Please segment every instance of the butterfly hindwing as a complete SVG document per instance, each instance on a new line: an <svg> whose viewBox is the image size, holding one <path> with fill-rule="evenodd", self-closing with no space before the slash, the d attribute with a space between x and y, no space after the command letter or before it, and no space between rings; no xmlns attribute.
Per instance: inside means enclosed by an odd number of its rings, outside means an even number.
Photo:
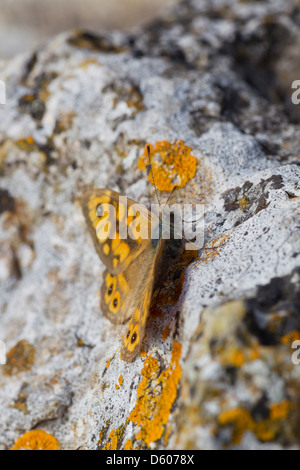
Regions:
<svg viewBox="0 0 300 470"><path fill-rule="evenodd" d="M142 272L146 269L145 261L149 256L149 252L152 248L146 245L144 250L126 269L126 270L117 275L105 270L103 276L103 283L101 287L101 312L114 323L125 323L133 314L133 309L143 287L143 280L141 276L137 276L137 274Z"/></svg>
<svg viewBox="0 0 300 470"><path fill-rule="evenodd" d="M147 253L148 259L144 259L144 273L138 293L132 305L132 315L127 327L122 341L121 358L127 362L131 362L141 350L142 343L145 333L146 323L149 313L150 306L154 284L156 270L164 245L164 240L160 239L156 247L151 250Z"/></svg>

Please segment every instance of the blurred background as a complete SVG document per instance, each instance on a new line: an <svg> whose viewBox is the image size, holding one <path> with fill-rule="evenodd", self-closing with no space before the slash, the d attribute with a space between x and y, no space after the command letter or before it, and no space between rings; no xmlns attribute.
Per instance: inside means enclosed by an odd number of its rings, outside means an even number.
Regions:
<svg viewBox="0 0 300 470"><path fill-rule="evenodd" d="M158 16L165 8L179 2L179 0L73 0L62 1L58 0L0 0L0 59L8 58L14 55L34 48L50 37L60 32L75 28L87 28L107 30L116 29L124 31L135 26L141 26L148 21Z"/></svg>

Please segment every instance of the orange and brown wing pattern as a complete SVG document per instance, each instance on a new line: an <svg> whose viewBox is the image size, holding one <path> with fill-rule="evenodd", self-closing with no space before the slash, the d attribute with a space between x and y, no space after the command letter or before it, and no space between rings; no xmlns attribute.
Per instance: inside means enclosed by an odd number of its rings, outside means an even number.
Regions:
<svg viewBox="0 0 300 470"><path fill-rule="evenodd" d="M146 254L148 258L143 260L143 264L145 268L144 275L139 290L138 295L132 305L132 315L122 341L121 356L122 359L128 362L132 362L141 349L143 340L145 334L146 324L149 313L157 266L164 247L165 241L160 239L156 248L153 248Z"/></svg>
<svg viewBox="0 0 300 470"><path fill-rule="evenodd" d="M99 189L97 190L88 192L83 196L82 201L83 212L98 255L108 269L110 273L117 275L124 271L133 260L144 250L147 245L143 236L150 232L151 217L149 211L145 208L126 197L116 192L105 189ZM122 230L126 229L132 234L137 221L140 226L140 232L136 231L135 234L137 235L134 239L126 236L122 238ZM139 207L138 221L133 210L133 209Z"/></svg>
<svg viewBox="0 0 300 470"><path fill-rule="evenodd" d="M82 199L83 212L98 255L107 268L103 275L103 283L101 289L101 312L114 323L123 323L131 318L122 342L121 357L126 361L131 362L139 352L145 333L146 321L148 316L157 265L164 245L164 240L160 239L153 243L151 239L151 224L154 225L154 232L158 235L159 219L142 206L116 192L106 189L99 189L85 193Z"/></svg>

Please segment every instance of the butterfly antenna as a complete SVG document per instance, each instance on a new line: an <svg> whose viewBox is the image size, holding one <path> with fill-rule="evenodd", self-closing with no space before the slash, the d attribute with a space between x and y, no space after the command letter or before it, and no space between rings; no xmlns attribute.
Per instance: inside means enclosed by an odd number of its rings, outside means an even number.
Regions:
<svg viewBox="0 0 300 470"><path fill-rule="evenodd" d="M153 185L155 192L158 203L161 208L160 198L159 200L159 198L157 188L155 184L154 178L152 165L151 160L151 156L150 147L151 146L147 145L147 152L149 161L149 165L151 173Z"/></svg>
<svg viewBox="0 0 300 470"><path fill-rule="evenodd" d="M165 204L166 205L167 205L169 201L171 198L171 197L173 194L176 187L176 184L171 191L169 195Z"/></svg>

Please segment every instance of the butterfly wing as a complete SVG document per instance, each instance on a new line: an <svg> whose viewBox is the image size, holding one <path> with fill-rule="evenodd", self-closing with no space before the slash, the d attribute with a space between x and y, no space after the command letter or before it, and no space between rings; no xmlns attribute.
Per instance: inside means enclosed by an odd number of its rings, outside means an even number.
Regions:
<svg viewBox="0 0 300 470"><path fill-rule="evenodd" d="M139 291L142 285L142 278L136 274L142 272L145 268L144 260L147 252L147 247L135 260L135 261L128 266L125 271L117 275L116 274L112 274L107 270L104 271L103 276L103 283L101 287L101 301L100 305L102 313L111 321L114 323L124 323L131 317L133 313L132 309L135 302L139 295Z"/></svg>
<svg viewBox="0 0 300 470"><path fill-rule="evenodd" d="M145 332L146 321L148 316L157 265L165 242L160 238L151 240L151 223L157 230L159 219L142 206L116 192L106 189L99 189L92 191L86 192L82 199L82 207L89 231L92 237L96 251L107 268L103 276L104 280L101 290L101 309L104 315L114 323L122 323L131 318L122 342L121 358L130 363L139 352ZM124 225L129 229L136 230L140 236L122 238L119 233ZM138 212L138 219L136 215L136 208Z"/></svg>
<svg viewBox="0 0 300 470"><path fill-rule="evenodd" d="M166 240L160 239L155 247L151 246L144 254L140 255L142 264L144 265L143 273L137 294L130 307L131 313L131 317L122 341L121 356L122 359L131 363L140 351L145 333L146 323L148 317L155 278L156 270Z"/></svg>
<svg viewBox="0 0 300 470"><path fill-rule="evenodd" d="M151 230L151 214L145 207L118 193L107 189L97 189L97 190L86 192L82 198L82 205L84 216L96 250L100 258L108 269L111 274L118 275L123 272L136 257L146 248ZM139 223L140 227L139 235L134 238L129 237L127 233L129 229L134 229L134 223ZM138 209L138 218L134 214Z"/></svg>

